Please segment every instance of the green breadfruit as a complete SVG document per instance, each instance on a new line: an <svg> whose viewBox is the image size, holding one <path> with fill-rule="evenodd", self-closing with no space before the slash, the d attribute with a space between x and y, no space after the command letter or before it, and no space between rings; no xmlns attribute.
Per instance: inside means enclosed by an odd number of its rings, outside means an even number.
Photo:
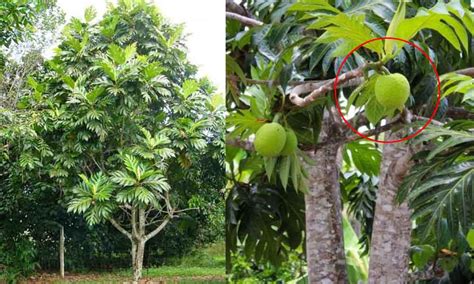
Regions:
<svg viewBox="0 0 474 284"><path fill-rule="evenodd" d="M389 109L402 109L410 94L410 86L408 81L404 75L397 73L387 75L383 75L378 78L375 84L375 95L378 102L383 106Z"/></svg>
<svg viewBox="0 0 474 284"><path fill-rule="evenodd" d="M281 155L291 155L297 148L298 140L297 142L297 137L293 130L289 129L287 129L286 132L286 142L280 154Z"/></svg>
<svg viewBox="0 0 474 284"><path fill-rule="evenodd" d="M279 156L286 143L286 133L284 128L278 123L272 122L273 123L268 123L260 127L256 134L254 142L254 146L256 151L261 155L265 157L274 157Z"/></svg>

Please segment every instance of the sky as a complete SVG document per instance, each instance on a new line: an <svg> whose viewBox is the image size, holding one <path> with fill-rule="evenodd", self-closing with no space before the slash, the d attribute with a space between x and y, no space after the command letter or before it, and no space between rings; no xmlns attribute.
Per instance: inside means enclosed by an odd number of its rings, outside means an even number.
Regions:
<svg viewBox="0 0 474 284"><path fill-rule="evenodd" d="M158 7L161 12L170 22L178 24L184 23L187 36L188 59L199 68L199 76L206 76L218 87L218 91L223 94L225 89L225 1L219 0L152 0ZM66 14L66 21L72 17L77 17L83 19L84 11L87 7L92 6L96 9L99 18L105 13L107 4L106 0L58 0L58 5L63 9Z"/></svg>

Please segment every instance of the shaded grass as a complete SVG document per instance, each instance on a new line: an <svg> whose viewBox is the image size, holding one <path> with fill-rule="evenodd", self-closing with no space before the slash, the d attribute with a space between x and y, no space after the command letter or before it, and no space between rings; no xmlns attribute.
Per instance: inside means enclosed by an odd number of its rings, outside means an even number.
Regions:
<svg viewBox="0 0 474 284"><path fill-rule="evenodd" d="M225 283L225 246L222 241L204 248L199 249L184 257L168 259L165 264L159 267L143 268L143 283L150 280L155 283ZM30 281L37 281L41 283L55 283L59 284L68 283L131 283L132 269L121 269L110 272L91 272L66 274L66 278L62 279L56 274L40 274L36 275L27 282L18 282L21 283L35 283ZM2 278L0 274L0 283Z"/></svg>

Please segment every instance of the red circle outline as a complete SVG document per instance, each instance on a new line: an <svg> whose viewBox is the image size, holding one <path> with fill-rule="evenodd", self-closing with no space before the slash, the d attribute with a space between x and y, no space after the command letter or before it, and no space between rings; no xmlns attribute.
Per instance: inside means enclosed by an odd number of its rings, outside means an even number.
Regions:
<svg viewBox="0 0 474 284"><path fill-rule="evenodd" d="M371 141L378 143L385 144L391 144L406 141L418 135L429 125L436 115L440 103L441 97L441 85L439 76L438 72L434 63L426 52L422 48L415 44L411 42L404 39L393 37L379 37L368 40L357 46L348 53L343 60L337 71L334 82L334 100L339 114L343 120L346 125L355 133L362 138ZM436 104L433 112L431 116L427 122L420 129L415 132L401 139L384 141L370 138L361 133L352 126L349 121L346 120L339 104L337 88L338 85L339 75L341 72L342 68L350 56L356 51L365 45L369 43L378 40L395 40L402 41L412 46L422 53L425 58L427 58L431 65L436 76L438 85L438 92Z"/></svg>

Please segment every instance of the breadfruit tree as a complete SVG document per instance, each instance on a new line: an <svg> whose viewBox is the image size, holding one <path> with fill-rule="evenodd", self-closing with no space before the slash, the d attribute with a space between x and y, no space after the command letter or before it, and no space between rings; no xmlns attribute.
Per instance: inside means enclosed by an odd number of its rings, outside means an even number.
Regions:
<svg viewBox="0 0 474 284"><path fill-rule="evenodd" d="M1 177L7 184L15 183L16 187L25 190L45 187L63 197L58 201L71 212L82 214L90 226L108 221L130 241L134 280L141 279L145 246L148 241L156 236L171 222L200 204L198 199L192 202L186 192L185 181L196 181L195 175L203 175L203 169L197 168L206 157L209 163L216 161L223 166L223 110L210 99L215 89L207 80L196 78L196 67L187 62L181 27L169 24L159 13L155 6L144 1L120 0L116 6L111 5L102 19L95 19L95 11L91 8L87 9L83 20L74 18L65 26L60 43L53 58L27 80L30 86L27 94L22 95L14 109L6 109L1 111L0 154ZM170 184L171 176L175 180L179 178L183 183Z"/></svg>
<svg viewBox="0 0 474 284"><path fill-rule="evenodd" d="M290 251L305 251L309 283L339 283L365 281L372 283L401 283L413 279L472 277L472 213L472 136L474 65L473 49L474 13L468 1L413 1L408 3L395 1L335 1L302 0L298 1L245 1L240 5L227 0L227 39L228 175L232 181L228 199L228 231L233 237L228 248L236 253L241 249L248 260L257 264L269 262L277 266L286 259ZM258 187L271 188L283 196L292 191L304 193L305 210L288 202L281 212L276 210L260 215L270 221L258 223L250 219L249 202L242 201L245 196L253 193ZM278 144L283 138L275 123L296 134L297 147L291 155L283 155ZM366 137L379 141L400 140L416 132L434 116L427 128L413 139L393 144L377 143L363 139L344 124L335 104L351 126ZM346 218L359 231L360 249L352 250L348 242ZM265 126L264 139L269 146L262 150L260 132ZM336 74L339 69L336 102L333 96ZM273 201L262 199L271 209ZM441 91L437 108L438 87ZM438 83L435 68L441 76ZM368 268L367 254L371 256ZM344 58L354 50L344 63Z"/></svg>

